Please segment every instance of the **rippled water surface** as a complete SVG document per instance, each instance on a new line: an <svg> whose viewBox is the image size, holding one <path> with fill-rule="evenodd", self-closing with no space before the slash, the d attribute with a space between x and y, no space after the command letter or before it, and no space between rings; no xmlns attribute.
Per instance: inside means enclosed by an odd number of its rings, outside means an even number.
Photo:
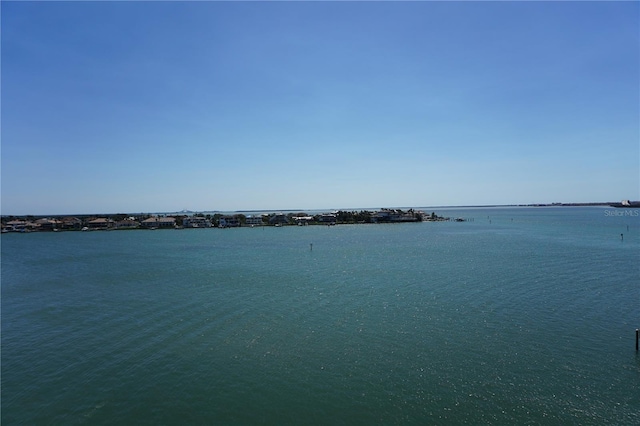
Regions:
<svg viewBox="0 0 640 426"><path fill-rule="evenodd" d="M640 327L640 220L636 215L599 207L440 210L436 213L473 219L467 222L265 228L6 234L2 235L2 424L505 424L640 424L640 357L634 348L634 331Z"/></svg>

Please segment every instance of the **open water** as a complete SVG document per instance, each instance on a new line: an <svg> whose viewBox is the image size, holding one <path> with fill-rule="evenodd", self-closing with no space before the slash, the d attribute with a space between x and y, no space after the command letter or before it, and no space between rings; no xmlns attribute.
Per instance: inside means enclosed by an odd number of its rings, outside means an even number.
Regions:
<svg viewBox="0 0 640 426"><path fill-rule="evenodd" d="M2 241L2 424L268 425L515 424L640 425L640 356L635 350L635 329L640 327L640 219L636 210L565 207L437 210L438 214L475 220L460 222L265 228L4 234Z"/></svg>

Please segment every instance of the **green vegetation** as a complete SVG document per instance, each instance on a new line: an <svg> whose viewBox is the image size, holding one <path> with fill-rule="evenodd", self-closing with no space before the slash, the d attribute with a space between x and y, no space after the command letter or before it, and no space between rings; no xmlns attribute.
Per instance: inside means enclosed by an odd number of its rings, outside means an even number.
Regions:
<svg viewBox="0 0 640 426"><path fill-rule="evenodd" d="M400 209L382 209L377 211L364 210L358 211L350 211L342 210L312 215L302 212L284 214L280 213L263 214L260 219L249 222L249 226L318 225L392 223L450 220L439 216L434 212L429 214L411 209L404 211ZM99 229L103 230L120 229L137 229L146 228L144 221L154 216L147 214L134 215L121 213L109 215L63 216L50 217L20 216L2 216L1 221L3 232L57 231L64 230ZM224 225L228 227L248 226L247 216L240 213L229 215L195 213L192 217L207 221L207 226L220 227ZM177 214L158 217L175 220L175 225L167 226L165 220L163 227L174 228L183 228L189 215ZM201 223L198 227L204 227Z"/></svg>

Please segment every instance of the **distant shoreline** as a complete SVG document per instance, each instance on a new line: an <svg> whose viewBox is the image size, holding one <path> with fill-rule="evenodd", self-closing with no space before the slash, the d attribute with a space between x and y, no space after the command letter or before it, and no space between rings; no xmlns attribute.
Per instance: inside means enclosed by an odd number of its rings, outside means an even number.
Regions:
<svg viewBox="0 0 640 426"><path fill-rule="evenodd" d="M1 214L0 217L4 218L11 217L55 218L59 217L78 216L84 217L93 216L116 215L182 215L205 214L222 214L243 213L254 214L274 212L290 213L301 212L326 212L342 210L347 211L376 210L375 208L343 208L339 209L253 209L231 210L207 210L199 211L183 210L179 211L137 212L99 213L78 213L56 214ZM410 207L404 206L398 208L404 209L452 209L475 208L505 208L510 207L514 208L523 207L589 207L591 206L632 208L636 208L640 207L640 201L630 201L631 205L624 205L620 202L595 202L573 203L544 203L522 204L501 204L479 205L451 205Z"/></svg>
<svg viewBox="0 0 640 426"><path fill-rule="evenodd" d="M205 213L213 214L220 213L224 214L231 213L275 213L279 212L286 213L315 211L313 212L322 212L344 210L344 211L365 210L376 210L376 208L343 208L339 209L280 209L220 210L210 210L192 211L192 210L145 212L91 213L68 213L46 214L1 214L0 217L34 217L38 218L43 217L90 216L119 215L119 214L130 215L150 214L157 215L189 215ZM619 202L611 201L607 202L569 203L545 203L523 204L478 204L447 206L430 206L410 207L404 206L396 208L409 209L464 209L473 208L478 209L485 208L508 207L623 207L630 208L640 207L640 201L630 201L631 205L624 205Z"/></svg>

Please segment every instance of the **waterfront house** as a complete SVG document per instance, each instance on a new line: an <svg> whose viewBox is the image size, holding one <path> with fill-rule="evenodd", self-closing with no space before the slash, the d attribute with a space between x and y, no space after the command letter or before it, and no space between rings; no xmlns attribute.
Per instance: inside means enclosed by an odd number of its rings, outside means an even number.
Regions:
<svg viewBox="0 0 640 426"><path fill-rule="evenodd" d="M176 219L173 217L163 217L159 218L158 224L160 228L175 228L176 224Z"/></svg>
<svg viewBox="0 0 640 426"><path fill-rule="evenodd" d="M118 229L135 229L139 227L141 225L138 221L130 219L126 219L119 221L116 222L115 227Z"/></svg>
<svg viewBox="0 0 640 426"><path fill-rule="evenodd" d="M314 217L310 216L295 216L293 218L297 225L301 226L306 225L307 225L314 220Z"/></svg>
<svg viewBox="0 0 640 426"><path fill-rule="evenodd" d="M258 226L263 225L264 222L263 221L262 216L249 216L247 217L246 218L246 225L253 226Z"/></svg>
<svg viewBox="0 0 640 426"><path fill-rule="evenodd" d="M200 216L188 216L183 219L183 228L210 228L212 225L210 221L204 217Z"/></svg>
<svg viewBox="0 0 640 426"><path fill-rule="evenodd" d="M114 226L114 222L112 219L102 218L98 218L88 221L87 223L87 227L91 229L110 229Z"/></svg>
<svg viewBox="0 0 640 426"><path fill-rule="evenodd" d="M324 223L335 224L337 219L337 215L333 213L327 213L319 216L318 221Z"/></svg>
<svg viewBox="0 0 640 426"><path fill-rule="evenodd" d="M141 225L146 228L157 228L157 217L151 217L146 219L141 222Z"/></svg>
<svg viewBox="0 0 640 426"><path fill-rule="evenodd" d="M376 211L372 216L372 221L378 223L386 222L390 222L391 220L391 211L384 209L380 211Z"/></svg>
<svg viewBox="0 0 640 426"><path fill-rule="evenodd" d="M151 229L164 228L175 228L176 223L176 219L173 217L151 217L146 219L141 223L143 227Z"/></svg>
<svg viewBox="0 0 640 426"><path fill-rule="evenodd" d="M8 232L25 232L37 229L38 225L32 222L23 220L13 220L6 223L2 230Z"/></svg>
<svg viewBox="0 0 640 426"><path fill-rule="evenodd" d="M40 230L51 231L55 229L56 231L60 226L61 228L62 223L61 221L54 219L46 218L42 218L35 221L36 225L38 226Z"/></svg>
<svg viewBox="0 0 640 426"><path fill-rule="evenodd" d="M62 229L73 230L79 230L81 229L83 224L82 220L76 217L66 217L61 220L62 223L61 226Z"/></svg>
<svg viewBox="0 0 640 426"><path fill-rule="evenodd" d="M269 219L269 223L272 225L278 225L289 224L289 219L287 215L280 213L272 215Z"/></svg>
<svg viewBox="0 0 640 426"><path fill-rule="evenodd" d="M416 213L415 211L411 210L407 212L400 210L387 209L383 209L376 212L372 217L372 222L380 223L397 222L413 222L420 221L422 217L421 212Z"/></svg>
<svg viewBox="0 0 640 426"><path fill-rule="evenodd" d="M219 220L219 227L223 228L232 227L239 227L240 225L240 221L238 217L233 216L229 215L224 215L226 216L222 216Z"/></svg>

